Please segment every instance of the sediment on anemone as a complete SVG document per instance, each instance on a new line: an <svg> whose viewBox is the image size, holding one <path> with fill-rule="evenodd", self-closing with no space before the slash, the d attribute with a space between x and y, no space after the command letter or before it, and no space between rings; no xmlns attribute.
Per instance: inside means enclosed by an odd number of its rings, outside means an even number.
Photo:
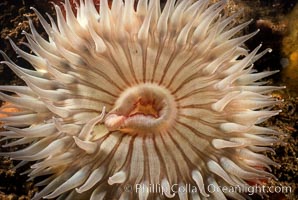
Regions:
<svg viewBox="0 0 298 200"><path fill-rule="evenodd" d="M266 127L260 127L260 123L281 111L271 109L278 101L269 95L271 91L280 89L283 87L268 86L261 80L277 71L255 72L252 64L271 49L259 52L261 45L250 52L244 46L244 42L254 36L258 31L239 37L234 36L252 21L231 28L230 24L237 17L237 13L231 16L222 15L226 2L222 1L212 4L207 0L191 1L169 1L161 8L159 0L124 0L114 0L110 9L107 0L102 0L98 11L92 0L80 1L75 15L68 0L64 4L65 18L60 7L55 5L57 20L52 19L49 15L49 22L35 9L33 8L48 36L48 40L41 37L29 19L31 33L24 32L32 53L25 52L10 40L12 46L18 55L30 63L36 70L29 70L16 65L5 53L1 52L4 58L2 62L26 82L26 86L0 86L0 99L12 103L2 108L10 107L18 109L18 113L4 113L9 116L0 119L6 130L1 132L2 140L10 141L3 147L10 147L27 144L27 148L14 152L1 152L0 156L7 156L20 161L19 166L32 161L31 169L27 172L30 179L48 174L48 177L35 185L42 187L41 191L34 196L33 200L44 198L100 200L98 199L182 199L246 199L245 194L235 192L208 192L208 186L221 187L240 187L242 192L249 187L249 182L261 184L261 180L275 177L266 170L277 164L261 153L272 150L271 146L278 141L276 136L280 133ZM152 191L153 186L163 188L157 192ZM194 190L178 190L186 186Z"/></svg>

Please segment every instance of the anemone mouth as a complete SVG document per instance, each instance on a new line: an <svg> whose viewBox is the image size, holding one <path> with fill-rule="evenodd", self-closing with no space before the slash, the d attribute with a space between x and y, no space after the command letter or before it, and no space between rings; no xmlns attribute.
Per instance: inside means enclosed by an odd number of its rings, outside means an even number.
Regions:
<svg viewBox="0 0 298 200"><path fill-rule="evenodd" d="M169 129L173 124L175 120L177 113L177 106L174 97L169 90L162 86L156 84L148 83L141 84L131 87L124 90L115 103L114 107L107 115L104 122L106 127L109 131L113 131L118 130L122 132L136 134L134 133L143 134L152 134Z"/></svg>

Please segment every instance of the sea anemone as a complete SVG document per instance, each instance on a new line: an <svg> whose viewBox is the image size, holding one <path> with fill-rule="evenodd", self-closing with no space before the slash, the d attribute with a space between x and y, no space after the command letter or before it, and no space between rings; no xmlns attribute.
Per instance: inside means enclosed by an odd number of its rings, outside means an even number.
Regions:
<svg viewBox="0 0 298 200"><path fill-rule="evenodd" d="M239 192L223 191L210 192L207 186L219 187L235 187L248 188L250 183L258 183L262 180L275 177L266 170L277 164L261 153L272 150L270 146L278 141L275 130L257 125L280 112L271 108L279 101L270 96L270 92L281 88L274 86L267 86L263 79L276 71L256 72L253 68L253 63L271 49L267 49L259 53L260 45L250 52L244 46L244 42L255 35L258 31L240 37L234 36L252 21L231 27L239 13L230 16L222 15L226 2L222 0L213 4L206 0L168 0L163 7L159 0L124 0L114 0L110 9L107 0L100 0L99 11L91 0L80 1L75 13L72 9L70 2L66 0L64 6L65 17L60 6L54 5L57 17L56 23L49 15L49 24L37 10L33 9L48 36L47 40L39 34L29 18L31 33L24 32L32 53L28 53L22 50L11 41L11 45L19 56L29 62L36 70L28 70L17 65L2 52L6 65L26 82L26 86L1 86L0 99L11 103L3 108L11 107L20 110L0 119L5 129L0 134L7 142L3 147L27 146L15 152L2 152L0 156L7 156L15 160L21 160L17 167L30 163L31 167L27 172L30 180L40 176L45 178L36 186L43 186L41 191L34 196L33 200L44 198L101 200L102 199L142 200L151 199L223 199L228 198L245 199L245 195ZM136 185L142 185L142 190L136 191ZM152 186L163 188L153 192ZM192 191L181 190L181 186ZM174 184L179 188L174 191Z"/></svg>

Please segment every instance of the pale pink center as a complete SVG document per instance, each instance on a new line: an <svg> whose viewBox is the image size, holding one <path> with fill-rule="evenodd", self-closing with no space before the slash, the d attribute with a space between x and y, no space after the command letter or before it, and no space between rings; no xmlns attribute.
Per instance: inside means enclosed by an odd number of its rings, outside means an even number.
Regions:
<svg viewBox="0 0 298 200"><path fill-rule="evenodd" d="M161 86L155 84L151 84L147 83L147 84L138 85L127 89L122 93L116 102L114 108L109 112L105 118L105 126L111 131L119 130L123 132L132 133L138 133L153 134L159 131L165 130L170 127L173 123L176 117L177 111L175 100L171 93L165 88Z"/></svg>

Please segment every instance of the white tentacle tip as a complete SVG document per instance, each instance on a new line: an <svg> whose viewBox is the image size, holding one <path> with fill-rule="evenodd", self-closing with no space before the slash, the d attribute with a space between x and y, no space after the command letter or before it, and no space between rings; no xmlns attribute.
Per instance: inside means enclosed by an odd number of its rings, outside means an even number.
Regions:
<svg viewBox="0 0 298 200"><path fill-rule="evenodd" d="M192 174L192 178L195 182L199 188L200 192L203 196L208 198L210 195L206 193L205 187L204 184L203 178L201 174L198 170L193 170L191 176Z"/></svg>
<svg viewBox="0 0 298 200"><path fill-rule="evenodd" d="M165 192L165 196L169 198L173 198L175 197L175 193L171 193L171 190L169 181L167 179L163 179L161 183L162 188L166 191L163 192Z"/></svg>
<svg viewBox="0 0 298 200"><path fill-rule="evenodd" d="M109 177L108 182L109 185L111 185L119 183L124 183L126 179L126 173L122 171L115 173L113 176Z"/></svg>
<svg viewBox="0 0 298 200"><path fill-rule="evenodd" d="M80 194L84 192L79 188L75 188L76 192Z"/></svg>
<svg viewBox="0 0 298 200"><path fill-rule="evenodd" d="M77 146L83 150L88 154L92 154L96 151L97 147L97 144L95 142L85 141L82 140L75 136L73 136L73 140L74 139Z"/></svg>

